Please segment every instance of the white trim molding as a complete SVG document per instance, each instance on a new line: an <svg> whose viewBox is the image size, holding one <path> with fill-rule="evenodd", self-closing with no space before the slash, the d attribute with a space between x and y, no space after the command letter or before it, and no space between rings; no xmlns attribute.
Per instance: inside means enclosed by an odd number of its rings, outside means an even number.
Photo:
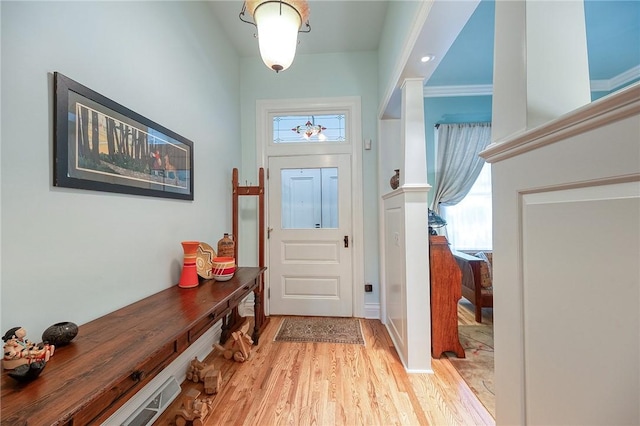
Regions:
<svg viewBox="0 0 640 426"><path fill-rule="evenodd" d="M606 80L591 80L591 91L593 92L604 91L609 92L615 89L631 82L637 79L640 79L640 64L610 79Z"/></svg>
<svg viewBox="0 0 640 426"><path fill-rule="evenodd" d="M491 96L493 93L493 84L487 84L483 85L470 85L448 86L424 86L424 98L433 97L451 97L474 96Z"/></svg>
<svg viewBox="0 0 640 426"><path fill-rule="evenodd" d="M380 320L381 318L381 308L380 303L365 303L364 310L364 318L369 319L376 319Z"/></svg>
<svg viewBox="0 0 640 426"><path fill-rule="evenodd" d="M491 163L513 157L549 144L563 140L601 126L615 122L640 113L640 82L635 84L610 95L597 100L556 119L542 125L519 134L510 136L506 139L493 142L480 154L485 160Z"/></svg>
<svg viewBox="0 0 640 426"><path fill-rule="evenodd" d="M424 86L424 98L437 97L453 97L476 96L491 96L493 93L493 84L480 84L476 85L459 85L437 86ZM590 80L590 87L592 92L610 92L635 80L640 79L640 64L622 73L607 80Z"/></svg>

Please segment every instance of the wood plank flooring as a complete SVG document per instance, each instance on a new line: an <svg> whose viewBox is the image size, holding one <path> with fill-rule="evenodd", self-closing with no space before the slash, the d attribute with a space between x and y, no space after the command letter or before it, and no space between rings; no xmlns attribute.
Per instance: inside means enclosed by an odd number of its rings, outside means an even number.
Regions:
<svg viewBox="0 0 640 426"><path fill-rule="evenodd" d="M205 425L457 425L494 425L495 421L473 394L446 358L432 360L434 374L407 374L384 327L379 320L361 320L366 346L324 343L294 343L273 341L282 317L273 316L248 361L243 363L228 361L218 354L211 354L206 361L213 361L223 374L222 389L218 395L213 396L213 413L206 418ZM174 414L181 404L178 398L154 424L163 425L174 424ZM202 389L202 385L184 382L183 392L190 387ZM468 314L473 321L473 311Z"/></svg>

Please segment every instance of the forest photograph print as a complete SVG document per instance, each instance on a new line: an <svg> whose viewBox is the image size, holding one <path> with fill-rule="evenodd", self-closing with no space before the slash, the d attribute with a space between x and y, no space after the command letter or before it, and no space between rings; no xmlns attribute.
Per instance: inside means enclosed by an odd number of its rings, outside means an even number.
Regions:
<svg viewBox="0 0 640 426"><path fill-rule="evenodd" d="M54 75L55 98L54 165L54 186L189 200L193 200L193 142L167 129L57 72Z"/></svg>

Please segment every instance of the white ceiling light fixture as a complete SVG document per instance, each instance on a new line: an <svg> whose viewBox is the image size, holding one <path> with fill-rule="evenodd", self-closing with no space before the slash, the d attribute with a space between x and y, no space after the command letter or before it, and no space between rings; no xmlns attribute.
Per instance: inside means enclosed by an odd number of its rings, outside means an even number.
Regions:
<svg viewBox="0 0 640 426"><path fill-rule="evenodd" d="M425 63L431 61L435 59L435 55L426 55L420 58L421 62Z"/></svg>
<svg viewBox="0 0 640 426"><path fill-rule="evenodd" d="M276 71L276 73L287 69L293 62L298 42L297 37L298 32L310 32L311 28L308 20L309 8L306 0L246 0L239 15L241 21L256 26L260 53L263 61L267 67ZM245 19L245 11L250 14L254 22Z"/></svg>

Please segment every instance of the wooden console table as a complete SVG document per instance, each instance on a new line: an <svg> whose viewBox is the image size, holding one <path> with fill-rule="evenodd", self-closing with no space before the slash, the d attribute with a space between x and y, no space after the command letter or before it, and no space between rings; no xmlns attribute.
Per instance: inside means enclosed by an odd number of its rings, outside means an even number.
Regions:
<svg viewBox="0 0 640 426"><path fill-rule="evenodd" d="M1 382L1 425L74 425L97 424L103 422L219 320L223 318L223 337L240 325L233 322L237 319L237 305L252 291L255 296L255 323L253 340L257 344L262 325L262 283L263 267L240 267L231 280L223 283L205 279L197 288L185 289L174 286L81 326L78 335L71 344L58 348L39 377L30 383L19 383L3 372Z"/></svg>

